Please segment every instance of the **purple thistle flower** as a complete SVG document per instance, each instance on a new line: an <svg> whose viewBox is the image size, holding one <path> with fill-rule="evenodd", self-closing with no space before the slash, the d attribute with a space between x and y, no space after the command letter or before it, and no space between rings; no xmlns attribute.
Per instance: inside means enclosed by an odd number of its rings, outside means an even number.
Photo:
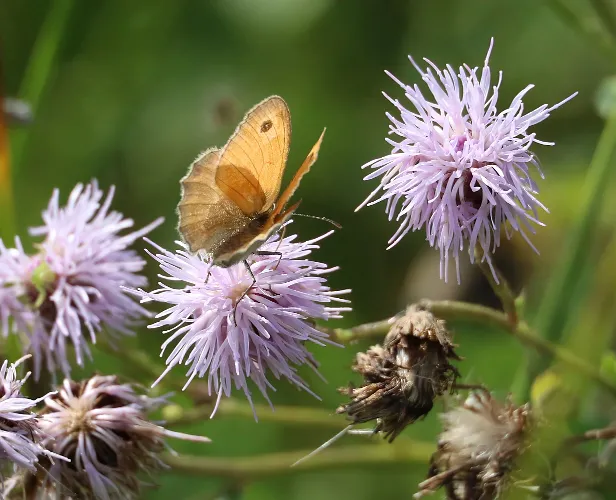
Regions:
<svg viewBox="0 0 616 500"><path fill-rule="evenodd" d="M537 157L529 150L533 143L548 145L554 144L538 140L528 129L550 116L550 112L573 98L576 93L552 107L543 106L524 114L523 96L534 86L530 84L515 97L509 107L499 112L496 108L502 76L500 71L497 84L491 87L491 73L488 62L492 48L493 39L479 77L477 68L461 66L458 73L448 64L443 71L426 58L429 67L425 72L410 58L432 94L433 102L426 98L417 85L409 86L386 72L404 91L415 111L408 110L397 100L383 94L400 111L400 119L386 113L391 122L390 131L397 139L385 139L393 147L392 153L362 165L374 169L365 179L382 177L379 185L357 209L386 200L388 219L401 222L399 228L389 241L389 248L393 247L411 230L417 230L425 226L428 242L441 252L441 277L446 280L449 256L454 257L459 282L459 258L467 243L470 259L473 263L475 246L482 248L483 258L491 265L491 254L500 244L501 228L504 224L506 237L510 238L514 229L534 248L525 232L535 233L534 224L543 225L538 219L538 209L548 210L536 197L538 190L529 173L529 165L539 168Z"/></svg>
<svg viewBox="0 0 616 500"><path fill-rule="evenodd" d="M152 398L138 394L130 384L120 384L116 376L94 376L79 383L66 379L57 392L45 398L45 407L40 414L40 427L49 438L43 442L49 450L70 458L71 464L57 462L51 465L46 476L26 477L26 483L32 484L38 494L37 498L77 498L87 500L134 499L138 498L142 484L140 473L150 474L166 466L158 456L166 449L165 438L172 437L198 442L210 442L208 438L170 431L148 419L147 414L166 403L166 397Z"/></svg>
<svg viewBox="0 0 616 500"><path fill-rule="evenodd" d="M21 395L21 389L30 374L29 372L23 379L18 379L16 369L19 364L25 359L25 357L10 365L5 360L0 369L0 463L6 464L7 462L35 473L37 464L41 455L46 455L57 458L64 458L54 453L50 453L40 445L42 435L38 425L36 414L29 412L32 408L51 393L38 399L33 400Z"/></svg>
<svg viewBox="0 0 616 500"><path fill-rule="evenodd" d="M233 385L243 391L252 405L251 392L246 381L250 378L270 404L266 389L273 387L267 378L268 371L278 379L283 377L315 396L296 372L295 366L307 364L317 372L317 362L303 344L308 341L321 345L332 344L327 334L315 328L314 319L338 318L348 307L329 307L332 302L349 302L337 296L351 290L333 291L326 285L325 275L337 269L305 258L330 233L306 242L295 242L295 235L281 239L275 234L261 247L261 251L278 252L282 255L252 255L247 260L256 282L252 278L243 262L228 268L212 266L206 258L190 254L184 245L173 253L150 242L159 252L152 257L157 260L168 281L181 282L183 288L172 288L165 284L151 292L135 290L144 302L152 301L170 304L169 308L156 316L160 319L149 328L168 327L172 335L163 343L161 355L172 343L177 342L166 360L167 368L155 384L177 365L188 365L186 388L195 376L203 377L208 373L208 390L218 396L212 415L216 412L221 397L230 395Z"/></svg>
<svg viewBox="0 0 616 500"><path fill-rule="evenodd" d="M23 348L34 355L35 375L37 379L44 357L48 370L55 371L57 364L65 374L71 373L67 350L69 343L73 345L77 364L83 366L85 357L91 357L88 341L96 343L96 334L106 327L111 335L115 332L129 335L136 320L148 313L134 299L121 290L121 286L139 287L145 285L147 279L139 274L146 262L134 251L127 248L137 239L148 233L163 221L158 219L140 230L121 236L119 232L133 226L133 221L116 212L109 211L114 191L113 186L106 197L94 181L84 187L80 183L74 188L65 207L59 207L59 191L55 190L47 209L43 213L44 225L30 230L32 235L45 237L36 256L28 257L17 240L17 249L8 249L0 244L0 264L8 264L6 270L0 270L0 317L3 335L7 335L10 331L26 335L28 341Z"/></svg>
<svg viewBox="0 0 616 500"><path fill-rule="evenodd" d="M25 300L20 299L27 295L27 284L33 271L40 264L40 259L31 258L25 253L20 240L16 237L15 248L7 248L0 239L0 332L5 337L11 333L18 334L29 330L35 314L29 310Z"/></svg>

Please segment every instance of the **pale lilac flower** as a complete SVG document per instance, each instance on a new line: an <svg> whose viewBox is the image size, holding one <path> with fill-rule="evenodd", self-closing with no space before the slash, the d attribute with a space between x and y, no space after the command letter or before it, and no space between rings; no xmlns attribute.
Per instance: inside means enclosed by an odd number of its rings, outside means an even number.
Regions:
<svg viewBox="0 0 616 500"><path fill-rule="evenodd" d="M157 316L158 320L151 328L166 327L172 334L162 345L162 354L175 343L166 360L167 368L155 384L177 365L188 365L186 386L195 378L207 375L209 392L217 395L215 411L222 396L229 396L233 386L243 391L252 404L251 392L247 383L249 377L268 401L267 390L273 387L268 379L268 373L278 379L284 377L301 388L310 392L296 371L296 366L307 364L316 371L317 363L305 345L306 341L322 345L331 342L326 334L315 327L313 320L336 318L348 308L335 305L347 301L338 297L350 290L332 291L326 284L326 274L338 269L306 258L322 239L331 233L309 241L296 243L296 235L281 239L275 234L259 250L280 253L280 255L252 255L246 259L257 282L252 277L243 262L228 268L212 266L206 258L190 254L183 244L174 254L152 243L158 252L153 256L160 264L165 279L180 284L178 289L165 284L151 292L136 290L143 302L153 301L171 305Z"/></svg>
<svg viewBox="0 0 616 500"><path fill-rule="evenodd" d="M0 332L5 338L10 334L18 335L22 344L24 353L34 353L35 379L44 360L51 369L55 366L54 358L66 358L65 351L56 350L55 354L51 351L49 318L53 318L53 309L48 301L41 300L40 304L34 305L41 295L47 296L43 288L38 289L34 283L39 281L36 271L43 268L42 264L43 260L40 255L28 256L24 251L20 238L15 238L15 248L6 248L0 240Z"/></svg>
<svg viewBox="0 0 616 500"><path fill-rule="evenodd" d="M467 249L473 263L475 246L479 246L486 261L491 265L491 254L500 245L501 231L510 239L512 231L518 231L532 247L526 232L535 233L534 224L543 225L538 219L538 209L548 210L536 197L538 189L529 172L531 166L539 167L537 157L529 150L533 144L550 145L554 144L538 140L528 129L550 116L550 112L573 98L575 94L553 106L544 105L525 114L523 97L534 85L529 85L516 96L508 107L498 112L497 103L502 76L500 71L496 85L491 86L491 72L488 62L492 48L491 43L482 69L462 65L457 72L449 64L444 71L425 58L428 68L425 72L410 58L432 95L425 98L418 85L406 85L388 72L389 76L402 87L413 109L408 109L396 99L385 96L400 112L399 118L387 113L390 122L390 133L397 137L385 140L393 147L392 153L362 166L374 169L365 179L381 178L380 184L358 208L384 201L389 219L399 221L399 228L389 241L389 248L393 247L410 231L425 228L430 245L439 249L441 254L441 278L447 279L448 259L453 255L459 280L459 254Z"/></svg>
<svg viewBox="0 0 616 500"><path fill-rule="evenodd" d="M40 264L40 259L30 257L25 253L20 240L16 237L15 248L7 248L0 239L0 332L5 337L12 333L17 334L29 330L35 314L28 308L28 302L25 298L28 294L28 283L33 270Z"/></svg>
<svg viewBox="0 0 616 500"><path fill-rule="evenodd" d="M96 343L96 334L104 328L112 335L116 332L129 335L134 322L147 313L136 301L122 290L121 286L137 287L145 285L147 279L139 274L146 262L128 247L137 239L148 233L163 221L159 219L139 230L120 236L120 232L133 226L133 221L114 211L108 211L115 191L112 187L106 197L94 181L85 187L80 184L74 188L65 207L59 207L59 191L55 190L48 207L43 213L44 225L30 230L32 235L46 237L38 247L40 252L34 257L26 256L18 240L16 250L0 246L0 264L7 264L6 268L0 271L0 318L4 335L10 331L22 333L28 338L23 348L34 355L36 377L44 361L51 372L59 366L66 375L71 371L67 349L72 344L78 366L83 366L85 357L90 357L89 342Z"/></svg>
<svg viewBox="0 0 616 500"><path fill-rule="evenodd" d="M49 437L44 443L50 451L63 455L71 459L71 464L58 462L49 466L48 475L25 478L36 484L36 498L77 498L85 500L133 499L140 498L140 489L143 484L139 474L149 475L165 466L158 455L166 449L165 438L172 437L198 442L210 442L208 438L170 431L148 419L147 414L166 403L166 398L151 398L137 393L132 385L119 383L116 376L95 376L79 383L66 379L58 389L58 393L45 398L45 407L40 413L40 427Z"/></svg>
<svg viewBox="0 0 616 500"><path fill-rule="evenodd" d="M35 472L37 463L43 454L52 457L61 458L56 454L50 453L40 445L42 434L37 421L37 415L29 411L51 393L38 399L29 399L21 394L21 388L31 373L27 373L23 379L18 379L16 367L26 358L22 358L10 366L6 360L0 368L0 464L4 465L9 464Z"/></svg>

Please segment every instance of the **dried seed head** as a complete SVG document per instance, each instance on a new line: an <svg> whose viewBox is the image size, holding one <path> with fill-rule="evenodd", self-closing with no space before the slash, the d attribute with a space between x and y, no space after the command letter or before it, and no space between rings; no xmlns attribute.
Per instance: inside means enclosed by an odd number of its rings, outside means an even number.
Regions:
<svg viewBox="0 0 616 500"><path fill-rule="evenodd" d="M416 498L433 492L443 485L446 489L448 498L452 500L475 500L486 498L496 498L506 485L508 476L514 465L514 461L524 449L530 425L530 410L527 404L519 408L507 400L504 404L497 401L486 391L479 391L470 394L463 405L445 413L441 417L444 429L439 438L438 450L432 458L432 464L428 479L420 484L420 491L416 494Z"/></svg>
<svg viewBox="0 0 616 500"><path fill-rule="evenodd" d="M339 391L352 397L352 401L338 408L336 413L346 413L353 423L361 423L376 420L375 432L382 432L390 442L409 424L424 416L432 409L434 399L452 388L454 381L459 375L457 369L450 364L449 359L461 359L454 353L454 346L444 321L436 318L429 312L419 306L409 306L405 315L394 323L386 337L383 346L377 345L372 347L365 353L358 353L353 369L364 377L364 384L357 388L343 388Z"/></svg>

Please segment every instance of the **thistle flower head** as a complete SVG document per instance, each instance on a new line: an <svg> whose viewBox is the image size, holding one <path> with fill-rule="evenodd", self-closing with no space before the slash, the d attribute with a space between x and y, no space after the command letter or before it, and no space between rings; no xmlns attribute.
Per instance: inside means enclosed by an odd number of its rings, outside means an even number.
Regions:
<svg viewBox="0 0 616 500"><path fill-rule="evenodd" d="M445 486L449 499L458 500L474 500L482 498L496 498L507 484L508 476L513 467L515 458L519 456L525 448L527 435L530 429L530 410L527 404L518 408L509 401L503 404L494 399L487 391L479 391L470 394L462 406L455 408L441 416L444 429L439 438L438 450L433 457L430 478L419 485L421 489L416 498L435 491L439 486Z"/></svg>
<svg viewBox="0 0 616 500"><path fill-rule="evenodd" d="M540 140L528 129L550 116L550 112L573 98L575 94L552 107L545 105L524 114L523 97L534 86L530 85L515 96L509 107L499 111L497 105L502 72L494 86L488 64L492 43L482 69L462 65L457 72L449 64L443 71L426 58L428 69L424 71L410 58L433 96L425 97L418 85L410 86L387 73L403 90L413 108L409 109L396 99L385 96L398 110L399 117L389 114L391 138L385 139L393 147L391 154L368 162L362 168L370 167L373 171L364 179L381 178L380 184L359 207L385 201L389 220L396 219L401 225L389 241L389 248L395 245L410 231L425 227L428 242L441 252L441 278L447 279L448 260L452 255L455 261L459 283L459 255L467 249L472 263L476 246L482 248L482 258L490 262L490 255L499 246L503 226L507 238L516 230L530 243L526 233L535 233L539 210L547 210L537 197L537 186L530 176L531 167L538 167L538 160L530 148L535 144L554 145Z"/></svg>
<svg viewBox="0 0 616 500"><path fill-rule="evenodd" d="M273 388L267 376L283 377L305 390L309 389L296 372L296 366L307 364L316 370L317 363L304 344L308 341L321 345L329 342L328 335L315 327L314 320L336 318L346 309L335 304L346 301L337 296L349 291L332 291L326 284L326 275L336 269L306 258L324 236L305 242L297 242L294 235L281 239L274 234L259 250L270 254L252 254L246 261L227 268L212 266L206 258L190 254L183 246L174 253L153 244L158 252L153 256L159 263L166 280L181 283L178 289L165 285L151 292L140 290L134 292L145 302L154 300L170 306L158 315L159 320L150 328L168 327L173 334L161 345L163 353L175 343L166 360L167 368L159 380L177 365L188 365L186 386L196 377L207 376L208 390L218 397L214 412L221 397L230 395L233 385L244 392L252 403L248 379L252 380L267 400L267 388Z"/></svg>
<svg viewBox="0 0 616 500"><path fill-rule="evenodd" d="M138 498L142 484L140 473L150 474L165 465L157 455L164 450L166 437L177 437L194 441L209 442L207 438L187 435L170 431L148 420L147 414L165 402L165 398L152 398L138 394L130 384L120 384L116 376L96 376L79 383L66 379L56 394L45 397L45 407L40 414L40 427L48 438L44 443L49 450L70 458L71 463L57 462L49 467L49 473L43 477L39 475L26 478L26 484L40 498L52 495L56 498L72 497L87 500L131 499Z"/></svg>
<svg viewBox="0 0 616 500"><path fill-rule="evenodd" d="M364 377L364 382L360 387L341 388L340 392L351 397L352 401L339 407L336 413L346 413L353 423L361 423L376 420L375 432L381 432L392 442L406 426L429 413L436 397L451 389L459 372L450 363L450 359L458 359L450 335L445 326L445 322L434 317L430 312L419 306L414 305L409 307L404 315L393 324L382 345L372 346L366 353L358 353L353 369Z"/></svg>
<svg viewBox="0 0 616 500"><path fill-rule="evenodd" d="M15 248L7 248L0 239L0 333L5 337L12 333L16 334L29 331L35 319L35 314L27 305L28 285L29 279L33 271L38 265L39 259L34 259L26 254L20 240L15 238Z"/></svg>
<svg viewBox="0 0 616 500"><path fill-rule="evenodd" d="M36 415L29 411L44 398L33 400L21 395L21 389L28 377L29 373L22 379L18 379L16 367L26 358L22 358L10 366L6 360L0 368L0 461L1 465L11 464L34 472L41 456L48 453L40 444L42 437L37 421Z"/></svg>
<svg viewBox="0 0 616 500"><path fill-rule="evenodd" d="M72 343L78 365L83 366L85 357L90 357L88 342L95 342L97 334L104 326L112 333L130 334L133 323L147 312L127 294L121 290L121 286L144 286L145 278L139 274L146 263L128 246L161 223L159 219L140 230L122 235L118 233L133 226L133 221L109 210L114 190L110 190L106 197L94 181L87 186L77 185L73 190L65 207L59 207L59 192L55 190L47 209L43 213L44 225L30 230L33 236L44 236L39 253L32 257L26 256L20 244L15 250L0 246L0 261L10 264L7 271L0 271L0 317L5 336L10 330L25 334L28 340L25 349L34 355L36 377L44 360L50 372L59 366L66 375L70 372L68 348ZM9 328L9 316L12 320Z"/></svg>

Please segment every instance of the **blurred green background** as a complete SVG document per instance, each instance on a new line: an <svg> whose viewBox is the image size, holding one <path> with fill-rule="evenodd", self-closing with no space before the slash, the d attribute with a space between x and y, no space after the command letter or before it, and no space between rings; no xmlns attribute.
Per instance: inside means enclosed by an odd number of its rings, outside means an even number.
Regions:
<svg viewBox="0 0 616 500"><path fill-rule="evenodd" d="M247 109L271 94L283 95L291 108L294 131L286 180L292 174L326 125L327 131L318 161L299 189L303 213L332 218L344 227L324 242L317 258L341 269L329 277L332 289L352 288L352 312L335 326L347 326L388 317L418 298L454 298L498 305L480 272L463 263L461 286L438 280L438 252L427 247L424 232L411 233L393 250L384 250L397 225L387 222L382 205L353 212L377 183L362 181L361 164L388 152L386 111L394 111L380 91L402 99L401 90L384 73L385 68L410 85L420 80L406 56L426 57L438 64L482 66L491 36L496 39L490 66L505 73L499 100L501 109L529 82L537 86L525 99L526 110L560 101L577 90L580 95L535 129L540 139L557 142L556 148L536 146L547 179L539 181L541 199L551 210L541 218L548 225L532 238L541 253L537 257L519 237L503 245L496 259L518 291L527 291L529 311L561 253L577 207L584 175L603 124L592 105L599 83L612 72L609 60L566 25L545 2L537 0L398 1L272 0L132 0L81 1L1 0L0 5L1 55L5 95L35 97L35 119L27 128L11 130L17 232L27 243L27 227L36 225L54 187L60 187L63 201L75 184L97 178L103 188L117 186L114 206L142 226L162 214L167 220L151 237L169 249L177 238L175 208L179 198L179 180L197 154L207 147L223 145ZM290 473L249 483L242 489L243 499L409 499L427 471L427 463L384 467L333 467L327 471ZM215 418L185 429L212 437L212 445L195 447L179 441L170 444L178 451L214 457L250 456L277 451L314 448L334 434L331 428L261 423L239 418ZM460 354L467 359L460 366L466 380L488 385L500 397L507 396L524 349L503 334L453 324ZM349 369L356 352L370 345L362 343L341 348L313 348L328 384L302 369L321 402L277 380L274 403L320 407L331 412L344 400L334 389L357 379ZM214 477L185 477L171 472L160 477L160 489L147 492L147 498L212 499L239 485ZM587 279L595 294L613 288L616 266L611 256L604 257ZM144 330L125 345L158 355L162 333ZM432 441L438 430L437 411L404 432L408 436ZM131 368L99 353L83 373L98 371L129 373ZM324 222L297 218L293 228L306 240L330 229ZM616 201L611 195L600 217L600 240L609 238ZM591 305L580 313L579 324L601 316ZM580 1L576 6L587 23L598 23ZM155 285L156 267L150 259L146 270ZM344 441L365 443L365 438L348 436Z"/></svg>

